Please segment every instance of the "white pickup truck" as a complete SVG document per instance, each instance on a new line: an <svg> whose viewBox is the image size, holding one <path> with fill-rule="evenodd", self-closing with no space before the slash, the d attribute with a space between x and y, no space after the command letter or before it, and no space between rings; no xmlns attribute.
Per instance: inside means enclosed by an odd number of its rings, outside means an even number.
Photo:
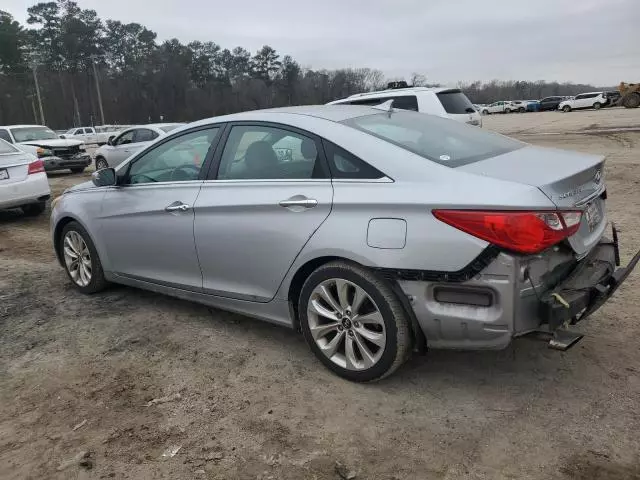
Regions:
<svg viewBox="0 0 640 480"><path fill-rule="evenodd" d="M60 135L60 138L80 140L87 144L105 145L111 136L115 136L121 129L109 128L97 126L99 127L75 127Z"/></svg>

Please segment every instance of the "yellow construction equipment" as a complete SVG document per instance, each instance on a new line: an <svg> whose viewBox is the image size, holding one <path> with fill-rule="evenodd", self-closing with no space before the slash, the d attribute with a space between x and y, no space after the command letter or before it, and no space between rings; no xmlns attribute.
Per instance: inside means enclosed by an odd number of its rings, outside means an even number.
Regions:
<svg viewBox="0 0 640 480"><path fill-rule="evenodd" d="M618 91L620 92L621 96L620 104L622 104L626 108L636 108L640 106L640 84L636 83L629 83L621 82L618 87Z"/></svg>

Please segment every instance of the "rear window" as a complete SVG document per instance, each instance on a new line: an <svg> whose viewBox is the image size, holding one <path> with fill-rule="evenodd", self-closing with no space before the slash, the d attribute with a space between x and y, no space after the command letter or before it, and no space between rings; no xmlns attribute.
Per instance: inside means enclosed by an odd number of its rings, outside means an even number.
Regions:
<svg viewBox="0 0 640 480"><path fill-rule="evenodd" d="M5 141L1 139L0 140L0 154L10 154L15 153L20 151L12 145Z"/></svg>
<svg viewBox="0 0 640 480"><path fill-rule="evenodd" d="M459 90L451 90L442 92L436 94L446 112L450 114L458 114L473 113L475 110L473 105L463 92Z"/></svg>
<svg viewBox="0 0 640 480"><path fill-rule="evenodd" d="M394 111L391 115L383 113L353 118L340 122L386 141L442 165L456 167L472 163L496 156L524 147L524 143L468 125L434 116L404 111Z"/></svg>

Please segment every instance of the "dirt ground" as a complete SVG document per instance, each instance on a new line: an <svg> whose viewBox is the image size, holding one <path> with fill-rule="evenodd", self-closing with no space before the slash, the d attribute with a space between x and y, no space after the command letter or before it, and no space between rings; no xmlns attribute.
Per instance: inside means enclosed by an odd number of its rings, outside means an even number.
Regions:
<svg viewBox="0 0 640 480"><path fill-rule="evenodd" d="M254 320L130 288L118 287L88 298L74 291L54 257L48 230L48 216L30 220L15 213L1 213L0 218L0 479L157 479L340 479L355 474L357 479L540 479L621 480L640 479L640 339L639 272L634 273L608 304L579 328L587 334L579 345L565 353L549 350L545 344L522 338L506 351L484 353L437 351L414 358L389 379L371 386L348 383L329 373L313 356L298 333ZM623 263L640 244L640 132L544 135L603 127L640 125L640 109L591 112L519 114L485 117L485 127L508 133L519 132L528 143L606 154L609 216L620 227ZM54 195L89 176L62 173L49 177ZM149 401L162 397L169 401L147 406Z"/></svg>

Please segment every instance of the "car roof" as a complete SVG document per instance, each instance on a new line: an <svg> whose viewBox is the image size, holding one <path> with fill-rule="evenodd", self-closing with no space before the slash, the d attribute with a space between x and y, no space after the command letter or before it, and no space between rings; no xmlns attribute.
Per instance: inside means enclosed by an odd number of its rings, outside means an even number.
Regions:
<svg viewBox="0 0 640 480"><path fill-rule="evenodd" d="M593 94L601 94L604 92L602 91L594 91L590 92L584 92L577 94L574 95L576 96L580 95Z"/></svg>
<svg viewBox="0 0 640 480"><path fill-rule="evenodd" d="M329 102L329 104L333 104L336 102L341 102L350 99L371 98L386 97L391 94L395 96L402 96L415 95L421 93L431 93L436 94L446 92L461 92L460 88L454 87L409 87L405 88L401 88L380 90L372 92L365 92L352 95L351 96Z"/></svg>
<svg viewBox="0 0 640 480"><path fill-rule="evenodd" d="M0 126L0 128L31 128L35 127L48 128L50 128L45 125L35 125L23 124L20 124L16 125L12 125Z"/></svg>
<svg viewBox="0 0 640 480"><path fill-rule="evenodd" d="M350 105L310 105L306 106L284 107L249 111L204 119L187 125L190 126L203 125L213 123L220 123L230 121L243 121L258 120L265 121L281 119L283 115L298 115L314 117L334 122L340 122L352 118L380 113L381 110L368 106Z"/></svg>

